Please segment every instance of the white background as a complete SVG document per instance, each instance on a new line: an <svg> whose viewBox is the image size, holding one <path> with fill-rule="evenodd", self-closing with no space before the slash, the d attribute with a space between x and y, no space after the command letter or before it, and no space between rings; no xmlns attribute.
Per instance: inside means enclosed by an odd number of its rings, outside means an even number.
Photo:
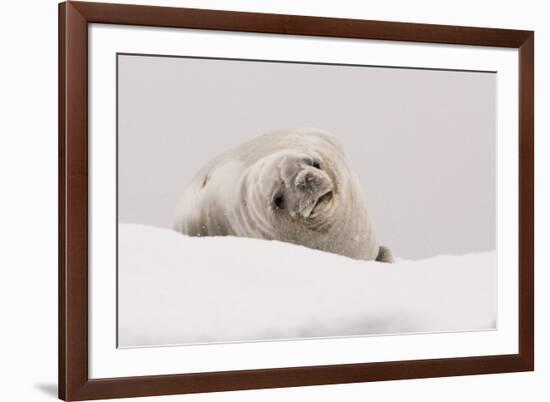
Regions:
<svg viewBox="0 0 550 402"><path fill-rule="evenodd" d="M2 377L2 399L32 401L53 400L56 386L57 365L57 78L57 7L54 1L38 1L2 4L5 21L1 26L2 61L0 79L1 125L0 164L2 196L0 217L2 240L0 259L3 277L0 283L2 322L0 370ZM548 52L550 36L544 2L526 1L510 5L495 1L465 1L454 3L430 1L393 1L372 3L344 1L204 1L163 1L155 4L343 17L532 29L536 30L536 80L537 208L536 249L537 279L537 357L535 373L528 373L346 385L238 392L156 398L161 400L202 401L336 400L357 401L366 399L439 401L486 400L510 401L517 400L542 401L548 399L550 367L549 347L543 340L550 338L550 315L544 310L550 303L544 284L549 282L550 253L544 246L548 234L549 212L543 205L550 205L548 183L543 174L550 166L544 159L548 150L548 137L541 134L549 132L548 101L549 94L541 89L550 87L545 71L550 71Z"/></svg>

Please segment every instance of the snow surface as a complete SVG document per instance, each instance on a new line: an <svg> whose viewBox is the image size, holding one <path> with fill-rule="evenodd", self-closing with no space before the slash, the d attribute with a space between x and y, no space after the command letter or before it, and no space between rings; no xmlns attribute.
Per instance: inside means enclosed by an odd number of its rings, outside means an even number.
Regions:
<svg viewBox="0 0 550 402"><path fill-rule="evenodd" d="M190 238L171 230L132 224L119 224L118 304L119 347L126 347L302 338L495 329L497 312L497 270L496 251L460 256L441 256L418 261L399 261L393 264L357 260L281 242L231 237Z"/></svg>

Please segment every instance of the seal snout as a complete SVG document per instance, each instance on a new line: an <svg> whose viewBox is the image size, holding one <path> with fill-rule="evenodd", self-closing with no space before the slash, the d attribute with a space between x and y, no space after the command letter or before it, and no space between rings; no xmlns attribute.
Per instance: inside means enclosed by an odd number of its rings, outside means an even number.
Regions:
<svg viewBox="0 0 550 402"><path fill-rule="evenodd" d="M326 174L326 173L311 167L309 167L304 169L296 175L295 182L295 187L300 191L306 193L314 193L330 184L330 180Z"/></svg>
<svg viewBox="0 0 550 402"><path fill-rule="evenodd" d="M329 205L332 200L333 196L332 182L326 173L315 167L308 167L297 173L294 184L297 191L301 199L299 205L299 213L305 218L309 218L323 206Z"/></svg>

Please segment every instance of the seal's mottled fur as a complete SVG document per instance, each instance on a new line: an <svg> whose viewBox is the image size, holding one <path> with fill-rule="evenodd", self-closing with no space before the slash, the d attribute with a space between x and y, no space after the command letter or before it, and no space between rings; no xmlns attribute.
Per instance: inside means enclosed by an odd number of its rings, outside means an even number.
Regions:
<svg viewBox="0 0 550 402"><path fill-rule="evenodd" d="M348 166L342 147L335 138L320 130L309 128L283 130L263 135L221 155L206 165L196 176L185 190L178 208L175 229L182 233L193 236L235 236L284 241L359 259L392 262L391 251L377 243L368 215L366 204L358 179Z"/></svg>

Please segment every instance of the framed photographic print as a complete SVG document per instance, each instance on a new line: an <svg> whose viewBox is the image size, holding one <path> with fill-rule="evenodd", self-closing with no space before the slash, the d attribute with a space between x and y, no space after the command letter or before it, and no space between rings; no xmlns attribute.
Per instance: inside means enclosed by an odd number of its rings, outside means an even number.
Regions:
<svg viewBox="0 0 550 402"><path fill-rule="evenodd" d="M534 370L533 260L534 32L526 31L97 3L67 2L59 6L59 397L65 401L523 371Z"/></svg>

